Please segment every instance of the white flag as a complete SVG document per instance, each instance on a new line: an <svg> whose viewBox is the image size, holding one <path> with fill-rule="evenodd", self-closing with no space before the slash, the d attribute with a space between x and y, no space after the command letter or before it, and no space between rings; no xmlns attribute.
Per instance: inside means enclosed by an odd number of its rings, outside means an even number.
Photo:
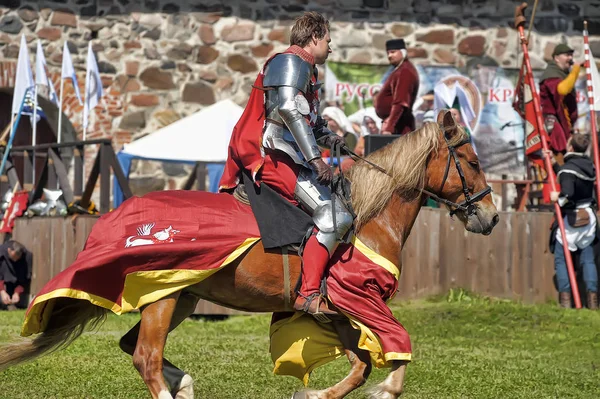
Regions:
<svg viewBox="0 0 600 399"><path fill-rule="evenodd" d="M590 48L589 53L590 57L589 62L592 81L592 86L594 99L594 103L591 108L596 111L600 111L600 77L593 55Z"/></svg>
<svg viewBox="0 0 600 399"><path fill-rule="evenodd" d="M36 84L41 85L47 86L48 88L49 99L55 104L58 105L58 98L52 82L48 77L46 71L46 61L40 40L38 39L37 43L36 64L36 73L35 80Z"/></svg>
<svg viewBox="0 0 600 399"><path fill-rule="evenodd" d="M90 111L96 107L101 98L103 93L101 80L96 59L92 50L92 45L89 41L87 60L87 68L85 90L85 97L83 119L83 126L84 128L88 127Z"/></svg>
<svg viewBox="0 0 600 399"><path fill-rule="evenodd" d="M27 45L24 35L22 35L17 65L12 107L12 114L16 114L19 113L21 104L24 97L28 90L31 92L35 84L33 78ZM33 93L29 93L28 93L31 100L33 97Z"/></svg>
<svg viewBox="0 0 600 399"><path fill-rule="evenodd" d="M72 80L75 92L80 104L83 104L80 93L76 74L73 65L70 53L66 41L65 41L63 49L63 53L62 68L61 78L63 79L67 78Z"/></svg>

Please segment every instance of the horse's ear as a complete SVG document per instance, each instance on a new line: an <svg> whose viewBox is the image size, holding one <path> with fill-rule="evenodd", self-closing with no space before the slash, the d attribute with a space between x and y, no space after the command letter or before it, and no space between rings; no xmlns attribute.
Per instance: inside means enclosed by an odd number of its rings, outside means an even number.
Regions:
<svg viewBox="0 0 600 399"><path fill-rule="evenodd" d="M451 137L455 134L457 130L457 126L456 121L450 111L446 109L439 111L437 119L439 125L444 131L447 137Z"/></svg>
<svg viewBox="0 0 600 399"><path fill-rule="evenodd" d="M443 110L440 110L437 116L437 122L439 126L443 126L444 118L447 112L448 113L450 112L446 109L441 109Z"/></svg>

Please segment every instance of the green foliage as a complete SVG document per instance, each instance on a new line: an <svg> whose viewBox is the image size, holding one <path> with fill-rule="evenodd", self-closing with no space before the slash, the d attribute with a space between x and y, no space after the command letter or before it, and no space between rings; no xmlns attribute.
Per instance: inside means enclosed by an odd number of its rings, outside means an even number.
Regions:
<svg viewBox="0 0 600 399"><path fill-rule="evenodd" d="M530 306L478 296L463 290L454 290L435 301L394 302L393 312L411 334L415 360L409 365L403 398L596 398L600 381L600 313L586 310L563 310L554 305ZM196 380L195 393L198 398L222 399L235 398L289 398L294 391L303 387L295 378L272 375L272 365L268 351L269 315L231 317L223 322L207 322L200 320L187 320L169 336L166 353L168 359L191 374ZM139 318L139 315L111 316L98 332L85 334L68 348L28 364L12 368L0 374L0 399L95 398L99 399L120 398L135 399L149 397L144 385L131 363L130 357L118 350L118 340ZM311 377L310 387L321 388L332 385L343 378L349 369L344 358L316 370ZM24 312L1 312L0 317L0 343L17 338ZM374 370L366 387L382 382L389 370ZM357 399L365 397L365 388L348 397Z"/></svg>

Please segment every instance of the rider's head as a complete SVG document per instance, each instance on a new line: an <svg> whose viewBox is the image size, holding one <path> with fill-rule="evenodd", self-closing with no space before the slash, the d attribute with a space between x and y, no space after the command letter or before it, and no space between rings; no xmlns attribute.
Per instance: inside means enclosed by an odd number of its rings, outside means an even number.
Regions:
<svg viewBox="0 0 600 399"><path fill-rule="evenodd" d="M329 44L331 40L329 32L329 21L320 14L314 11L304 13L302 16L297 18L291 30L290 40L290 44L299 46L311 54L315 60L315 64L323 64L331 51Z"/></svg>

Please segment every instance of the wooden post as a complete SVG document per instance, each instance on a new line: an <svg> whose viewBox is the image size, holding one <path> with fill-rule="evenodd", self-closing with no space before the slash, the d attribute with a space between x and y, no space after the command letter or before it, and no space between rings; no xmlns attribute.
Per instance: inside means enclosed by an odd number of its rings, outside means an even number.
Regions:
<svg viewBox="0 0 600 399"><path fill-rule="evenodd" d="M101 214L108 213L110 209L110 160L108 151L113 149L107 148L111 145L109 142L101 144L99 149L100 153L100 200L99 209Z"/></svg>

